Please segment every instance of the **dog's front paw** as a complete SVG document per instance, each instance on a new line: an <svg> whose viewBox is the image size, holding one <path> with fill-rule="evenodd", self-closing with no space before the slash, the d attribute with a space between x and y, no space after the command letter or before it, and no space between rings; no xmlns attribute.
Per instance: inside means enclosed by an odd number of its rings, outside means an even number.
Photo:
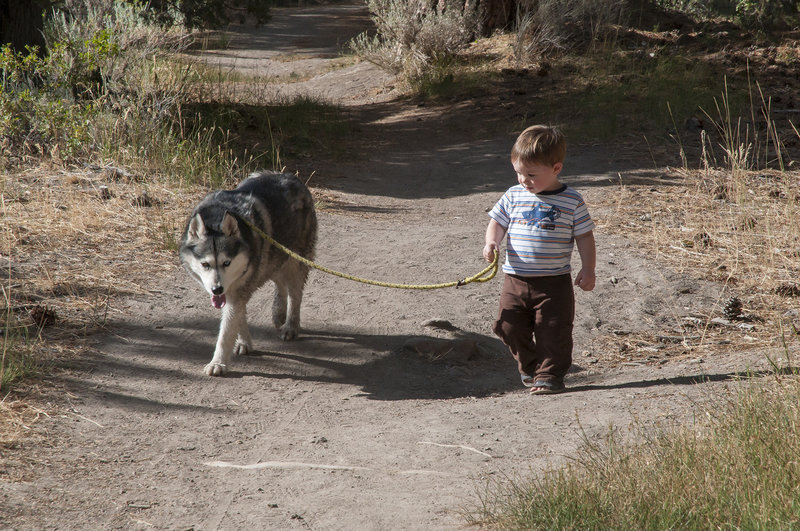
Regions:
<svg viewBox="0 0 800 531"><path fill-rule="evenodd" d="M211 362L204 367L204 373L209 376L223 376L227 371L226 365L221 363Z"/></svg>
<svg viewBox="0 0 800 531"><path fill-rule="evenodd" d="M285 325L280 328L280 336L284 341L288 341L296 339L298 335L298 331L296 327Z"/></svg>

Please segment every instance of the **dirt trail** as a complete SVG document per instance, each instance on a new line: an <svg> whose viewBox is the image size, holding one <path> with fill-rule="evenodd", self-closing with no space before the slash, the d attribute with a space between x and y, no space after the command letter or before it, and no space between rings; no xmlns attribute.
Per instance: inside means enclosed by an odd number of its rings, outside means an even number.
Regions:
<svg viewBox="0 0 800 531"><path fill-rule="evenodd" d="M170 275L154 280L153 295L124 300L108 334L97 339L97 355L57 381L57 396L66 403L65 415L44 420L55 437L52 447L37 448L38 475L18 483L0 482L0 527L24 529L455 529L466 525L461 510L475 507L484 484L491 479L525 478L563 460L584 436L598 438L613 424L620 427L691 418L698 401L727 385L734 374L758 363L758 359L677 360L658 365L610 366L593 340L612 331L658 329L692 309L706 307L719 296L718 288L655 267L651 258L626 241L598 232L598 286L593 293L577 293L575 365L567 383L571 392L555 397L530 397L519 384L510 356L489 331L500 287L499 281L436 292L393 291L356 284L316 272L311 274L302 315L303 332L296 342L282 343L270 323L270 288L262 290L248 309L257 353L237 360L231 375L210 379L201 373L213 349L219 318L204 294L175 263ZM377 118L373 126L380 149L346 162L312 162L334 203L320 212L319 262L364 276L402 282L446 282L478 271L487 211L513 179L505 157L512 139L507 135L481 139L480 131L452 132L417 108ZM565 181L583 190L589 203L612 191L619 167L609 149L570 152ZM319 8L332 18L349 6L275 10L274 24L285 33L287 53L300 54L310 42L320 69L334 54L338 41L310 41L312 26L303 22ZM268 50L261 55L234 39L229 54L271 67ZM337 72L367 84L361 64ZM360 100L369 103L383 83L375 78ZM614 211L594 210L601 227L614 221ZM255 34L271 45L269 25ZM432 319L447 320L453 327L425 325ZM324 84L312 77L305 88Z"/></svg>

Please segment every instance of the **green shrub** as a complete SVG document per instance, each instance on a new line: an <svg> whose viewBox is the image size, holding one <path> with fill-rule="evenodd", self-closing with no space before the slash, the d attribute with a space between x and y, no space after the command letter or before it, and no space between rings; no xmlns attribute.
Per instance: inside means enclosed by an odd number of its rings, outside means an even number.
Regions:
<svg viewBox="0 0 800 531"><path fill-rule="evenodd" d="M208 97L192 65L174 59L174 55L190 44L187 35L179 29L166 29L149 20L146 6L137 2L94 0L70 0L64 9L52 12L45 24L46 54L31 48L20 54L7 47L0 49L0 165L39 156L63 163L89 159L124 166L143 173L182 182L221 186L258 166L280 169L281 145L291 145L293 149L314 150L319 139L344 138L339 132L326 133L329 126L340 132L343 121L337 107L302 99L275 106L235 106ZM245 124L258 124L254 131ZM302 131L314 126L316 131Z"/></svg>
<svg viewBox="0 0 800 531"><path fill-rule="evenodd" d="M28 48L25 53L14 51L6 44L0 50L0 69L2 73L2 83L0 87L0 143L7 152L14 151L22 155L29 154L40 155L44 154L74 157L79 155L84 144L88 139L88 116L91 112L91 105L79 105L74 102L68 85L53 73L58 70L48 56L41 58L36 48Z"/></svg>
<svg viewBox="0 0 800 531"><path fill-rule="evenodd" d="M157 128L174 110L182 85L178 80L158 80L159 56L181 50L189 43L184 34L176 30L167 30L145 21L143 4L117 1L99 6L88 0L70 3L72 11L53 11L45 22L44 36L47 46L45 53L30 47L23 52L15 52L7 45L0 49L0 145L6 154L48 156L65 161L86 157L102 149L97 143L105 134L109 115L120 115L135 109L139 119L153 122L150 128Z"/></svg>
<svg viewBox="0 0 800 531"><path fill-rule="evenodd" d="M110 94L118 97L127 92L138 94L156 89L150 76L154 58L180 51L187 47L189 38L184 32L176 28L168 29L148 21L145 5L136 2L132 3L117 1L97 6L90 0L82 0L70 10L54 11L45 23L44 35L48 51L48 59L54 74L61 82L79 90L88 90L93 97Z"/></svg>

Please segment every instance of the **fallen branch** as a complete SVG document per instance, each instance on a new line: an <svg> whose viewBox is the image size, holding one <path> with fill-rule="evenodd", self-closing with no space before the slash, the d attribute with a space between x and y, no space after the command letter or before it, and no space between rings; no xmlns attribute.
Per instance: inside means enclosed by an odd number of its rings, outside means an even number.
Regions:
<svg viewBox="0 0 800 531"><path fill-rule="evenodd" d="M692 317L684 317L684 321L693 323L699 326L715 326L741 329L747 331L752 331L756 329L755 325L744 323L739 323L720 317L716 317L708 320Z"/></svg>
<svg viewBox="0 0 800 531"><path fill-rule="evenodd" d="M297 462L285 462L271 461L245 465L241 465L220 461L203 463L207 466L225 468L231 468L251 470L270 468L301 468L316 469L339 470L343 470L366 471L371 469L367 467L354 466L334 465L321 464Z"/></svg>
<svg viewBox="0 0 800 531"><path fill-rule="evenodd" d="M81 419L96 425L97 426L101 428L105 428L105 426L93 420L78 413L73 410L71 413Z"/></svg>

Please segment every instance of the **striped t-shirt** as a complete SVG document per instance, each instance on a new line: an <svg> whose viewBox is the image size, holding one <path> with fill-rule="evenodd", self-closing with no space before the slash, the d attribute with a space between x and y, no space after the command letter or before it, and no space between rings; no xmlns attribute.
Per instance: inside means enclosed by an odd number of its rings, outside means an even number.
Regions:
<svg viewBox="0 0 800 531"><path fill-rule="evenodd" d="M509 189L489 213L490 217L507 229L507 258L502 270L506 273L523 276L548 276L566 274L570 272L570 262L575 238L592 230L595 225L580 193L566 185L556 191L533 194L519 184Z"/></svg>

